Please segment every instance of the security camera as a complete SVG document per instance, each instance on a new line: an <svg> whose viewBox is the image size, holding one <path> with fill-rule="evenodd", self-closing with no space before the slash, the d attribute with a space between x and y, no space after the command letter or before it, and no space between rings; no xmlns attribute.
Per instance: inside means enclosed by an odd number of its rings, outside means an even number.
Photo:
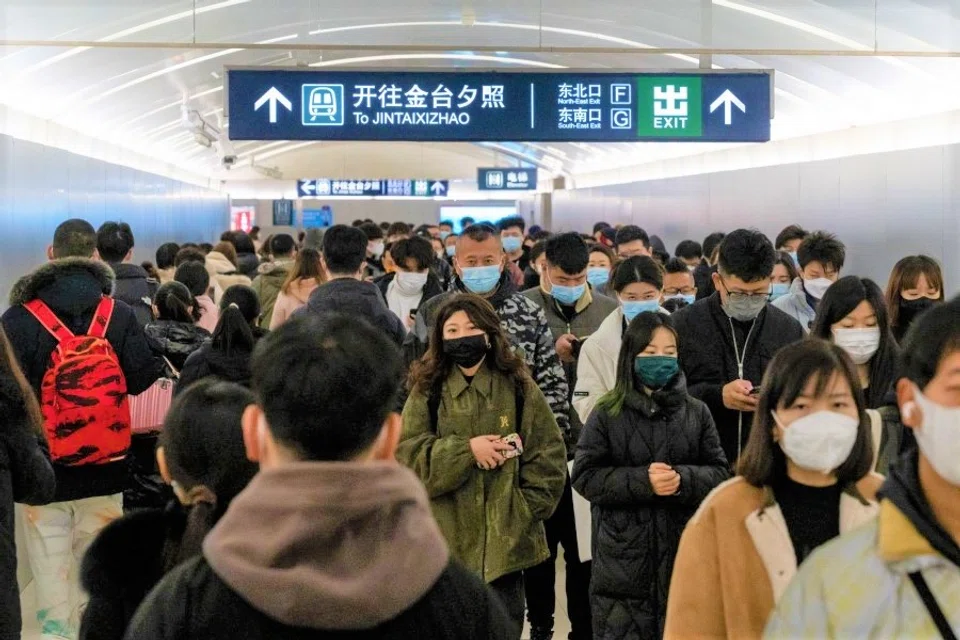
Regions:
<svg viewBox="0 0 960 640"><path fill-rule="evenodd" d="M221 163L224 168L228 170L236 163L238 159L236 155L224 155L221 159Z"/></svg>

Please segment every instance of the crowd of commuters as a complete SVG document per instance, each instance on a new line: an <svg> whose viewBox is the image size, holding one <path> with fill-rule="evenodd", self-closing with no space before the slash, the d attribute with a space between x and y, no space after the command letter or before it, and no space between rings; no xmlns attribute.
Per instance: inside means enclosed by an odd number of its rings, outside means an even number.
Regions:
<svg viewBox="0 0 960 640"><path fill-rule="evenodd" d="M0 404L8 419L0 444L0 640L21 638L13 504L23 503L23 551L35 584L36 612L43 640L138 640L194 638L518 638L527 623L531 640L553 638L557 614L556 571L562 547L570 640L639 638L956 637L960 587L960 301L946 302L941 266L925 255L897 261L885 290L872 280L843 272L847 247L831 233L788 226L772 241L758 230L738 229L680 242L671 256L662 240L636 225L595 224L592 235L548 232L513 216L493 225L467 219L415 226L361 221L300 235L227 232L214 244L168 242L157 249L154 263L135 263L135 231L123 222L66 221L57 228L44 264L14 284L0 334ZM149 433L133 433L131 408L148 400L157 424ZM144 497L147 476L163 487Z"/></svg>

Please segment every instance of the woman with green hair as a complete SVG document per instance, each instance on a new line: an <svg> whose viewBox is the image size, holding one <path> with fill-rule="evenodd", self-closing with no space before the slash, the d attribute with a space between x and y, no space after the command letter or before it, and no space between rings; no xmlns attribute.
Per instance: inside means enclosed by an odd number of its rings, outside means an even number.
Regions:
<svg viewBox="0 0 960 640"><path fill-rule="evenodd" d="M573 487L592 504L593 528L591 597L594 637L608 639L662 637L667 599L674 561L684 527L708 493L729 477L729 469L714 422L706 405L688 395L684 376L679 369L677 336L668 316L655 312L643 312L628 325L619 354L615 387L599 400L582 433L577 450L572 477Z"/></svg>

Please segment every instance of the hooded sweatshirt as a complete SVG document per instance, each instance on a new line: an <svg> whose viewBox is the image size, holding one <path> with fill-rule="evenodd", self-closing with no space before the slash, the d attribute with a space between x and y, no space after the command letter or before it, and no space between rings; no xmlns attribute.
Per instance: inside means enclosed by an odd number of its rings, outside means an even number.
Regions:
<svg viewBox="0 0 960 640"><path fill-rule="evenodd" d="M225 583L258 610L286 625L319 629L370 629L397 616L427 594L449 562L449 552L431 513L426 493L413 473L394 463L328 463L304 462L261 472L235 501L204 543L204 554L213 570Z"/></svg>

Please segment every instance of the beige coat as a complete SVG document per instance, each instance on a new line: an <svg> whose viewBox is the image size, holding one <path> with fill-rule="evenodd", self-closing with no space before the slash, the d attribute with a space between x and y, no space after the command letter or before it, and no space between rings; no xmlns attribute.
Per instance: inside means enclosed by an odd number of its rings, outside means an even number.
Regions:
<svg viewBox="0 0 960 640"><path fill-rule="evenodd" d="M705 500L684 531L677 554L670 588L664 639L760 638L777 601L797 572L796 555L782 512L774 500L772 489L754 487L741 477L737 477L716 488ZM877 474L869 474L840 497L840 533L845 533L870 521L877 516L876 492L884 479Z"/></svg>
<svg viewBox="0 0 960 640"><path fill-rule="evenodd" d="M289 292L281 290L277 298L273 309L273 313L269 327L272 332L292 316L294 312L305 305L311 294L320 284L313 278L296 280L291 284Z"/></svg>
<svg viewBox="0 0 960 640"><path fill-rule="evenodd" d="M211 288L213 289L213 301L218 304L224 291L231 286L239 284L249 286L253 283L247 276L240 274L236 266L225 256L219 252L213 251L206 255L205 265L210 277Z"/></svg>

